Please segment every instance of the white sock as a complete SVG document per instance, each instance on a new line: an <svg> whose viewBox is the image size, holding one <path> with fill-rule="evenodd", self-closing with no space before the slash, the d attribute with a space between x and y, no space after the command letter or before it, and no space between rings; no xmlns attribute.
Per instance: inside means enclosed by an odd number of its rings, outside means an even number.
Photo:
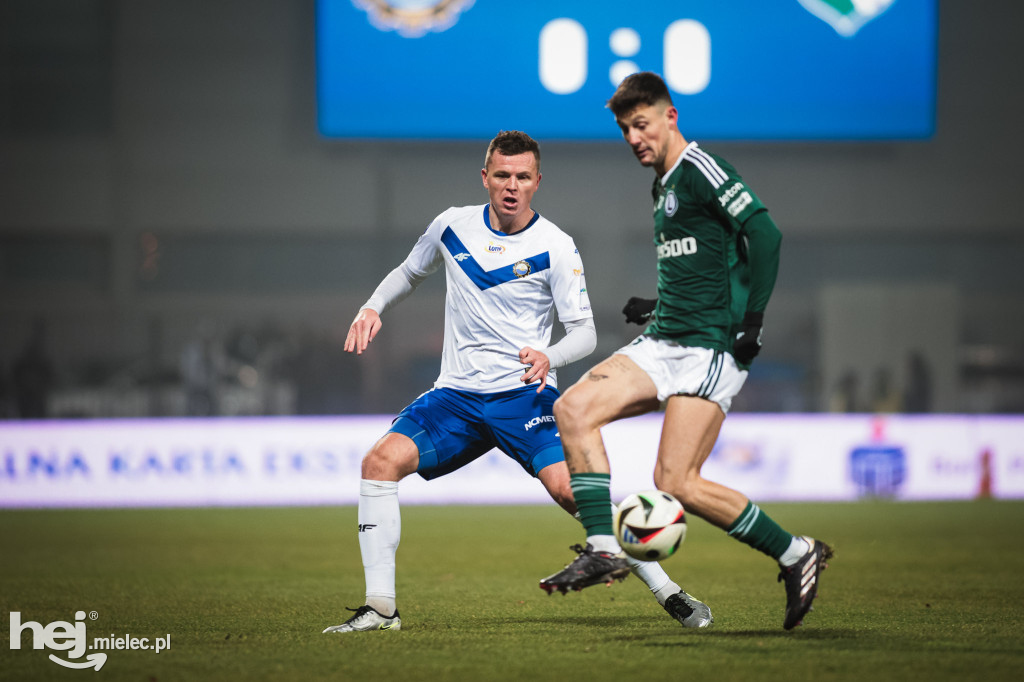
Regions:
<svg viewBox="0 0 1024 682"><path fill-rule="evenodd" d="M791 544L778 560L780 565L787 567L794 564L810 550L810 544L800 536L793 536Z"/></svg>
<svg viewBox="0 0 1024 682"><path fill-rule="evenodd" d="M360 483L360 493L358 506L359 542L364 570L366 589L366 603L385 616L391 616L396 610L395 576L396 566L396 555L401 533L401 524L397 482L385 481L375 481L363 479Z"/></svg>
<svg viewBox="0 0 1024 682"><path fill-rule="evenodd" d="M587 543L591 544L594 550L600 552L606 552L614 554L618 554L622 551L620 545L614 535L594 535L587 537Z"/></svg>
<svg viewBox="0 0 1024 682"><path fill-rule="evenodd" d="M681 587L670 579L664 586L663 586L657 590L652 590L658 602L664 607L667 598L682 591Z"/></svg>
<svg viewBox="0 0 1024 682"><path fill-rule="evenodd" d="M655 595L658 599L659 603L664 604L665 599L670 595L680 590L679 586L674 583L663 568L660 563L642 561L626 555L626 559L633 574L643 581Z"/></svg>
<svg viewBox="0 0 1024 682"><path fill-rule="evenodd" d="M626 559L632 573L644 582L655 595L661 605L668 597L681 589L673 582L659 563L641 561L626 554ZM612 507L613 516L617 513L617 507L613 502ZM622 550L615 539L615 552ZM574 516L579 520L578 512ZM665 589L671 587L675 589Z"/></svg>

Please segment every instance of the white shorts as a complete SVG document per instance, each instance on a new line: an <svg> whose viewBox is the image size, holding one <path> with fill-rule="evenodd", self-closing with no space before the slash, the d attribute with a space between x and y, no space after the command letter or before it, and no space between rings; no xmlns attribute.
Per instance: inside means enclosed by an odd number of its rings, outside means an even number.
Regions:
<svg viewBox="0 0 1024 682"><path fill-rule="evenodd" d="M696 396L717 403L724 413L728 413L732 400L742 387L748 375L747 371L740 369L730 353L699 347L682 346L674 342L642 335L615 353L627 356L651 378L657 389L657 399L664 404L672 395Z"/></svg>

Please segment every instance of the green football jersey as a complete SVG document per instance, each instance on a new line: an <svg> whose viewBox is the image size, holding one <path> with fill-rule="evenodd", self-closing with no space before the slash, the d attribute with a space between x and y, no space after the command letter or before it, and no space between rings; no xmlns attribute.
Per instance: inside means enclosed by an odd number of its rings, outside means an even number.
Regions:
<svg viewBox="0 0 1024 682"><path fill-rule="evenodd" d="M766 209L760 199L744 182L734 168L719 156L704 151L694 142L690 142L663 184L662 178L656 179L652 192L654 200L654 240L657 252L658 298L654 322L645 330L647 335L683 344L731 352L733 335L746 312L750 283L742 224L753 215Z"/></svg>

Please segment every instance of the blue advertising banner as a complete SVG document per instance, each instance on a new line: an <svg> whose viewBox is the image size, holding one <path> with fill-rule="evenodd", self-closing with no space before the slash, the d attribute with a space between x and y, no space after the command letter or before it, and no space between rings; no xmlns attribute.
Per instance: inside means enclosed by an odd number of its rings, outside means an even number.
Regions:
<svg viewBox="0 0 1024 682"><path fill-rule="evenodd" d="M937 0L734 0L651 0L641 3L606 0L522 0L513 4L476 0L319 0L317 10L317 94L320 133L337 138L488 139L501 129L521 129L540 139L587 140L615 139L620 134L604 104L622 78L637 70L662 73L673 94L684 135L705 139L731 140L924 139L934 131L937 46Z"/></svg>

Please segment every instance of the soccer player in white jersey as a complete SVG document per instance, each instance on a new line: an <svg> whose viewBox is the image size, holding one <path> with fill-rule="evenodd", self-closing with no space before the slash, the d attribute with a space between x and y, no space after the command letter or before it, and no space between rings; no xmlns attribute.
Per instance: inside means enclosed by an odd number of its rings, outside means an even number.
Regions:
<svg viewBox="0 0 1024 682"><path fill-rule="evenodd" d="M362 461L358 516L359 540L366 584L366 602L344 623L324 629L324 633L401 629L395 590L396 552L400 537L398 481L415 472L428 481L462 467L495 447L501 450L541 482L554 500L570 513L577 512L552 407L558 395L555 369L586 356L596 347L596 335L580 256L571 238L530 206L541 179L539 145L525 133L505 130L489 143L481 176L489 197L488 204L448 209L433 220L403 263L384 279L354 319L345 342L345 351L362 354L382 327L381 315L409 295L423 279L444 265L447 281L444 339L440 374L433 388L417 398L399 414L389 431L373 445ZM649 586L657 599L684 627L704 627L713 621L708 608L685 593L657 564L633 561L611 578L623 579L631 570ZM555 313L567 332L559 342L549 346Z"/></svg>

